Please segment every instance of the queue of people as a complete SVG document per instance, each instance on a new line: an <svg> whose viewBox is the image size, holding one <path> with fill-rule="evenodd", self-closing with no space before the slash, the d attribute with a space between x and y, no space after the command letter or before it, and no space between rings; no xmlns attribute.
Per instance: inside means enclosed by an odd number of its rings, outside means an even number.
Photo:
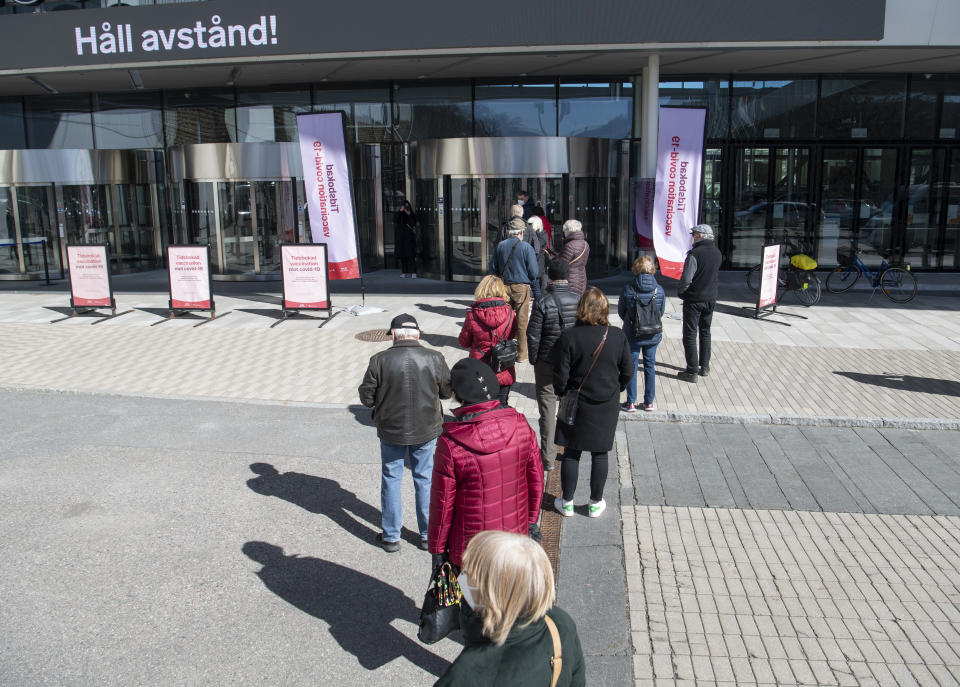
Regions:
<svg viewBox="0 0 960 687"><path fill-rule="evenodd" d="M551 230L527 196L520 194L492 255L488 273L477 286L457 341L468 353L450 369L440 354L419 344L420 326L411 315L398 315L391 324L392 347L373 356L359 389L361 403L373 408L382 456L381 500L382 528L376 544L389 554L400 550L400 487L405 461L413 474L420 547L432 553L432 571L449 561L454 566L463 595L459 619L467 646L438 684L475 684L477 673L494 665L501 675L496 684L547 684L584 685L583 657L573 620L554 605L553 573L540 544L539 520L546 476L560 460L562 494L551 504L564 518L573 516L581 455L591 453L590 492L585 514L596 519L604 513L609 458L620 411L636 412L638 367L642 360L644 386L641 410L654 410L656 350L662 338L665 291L656 279L654 258L643 255L632 264L634 279L624 287L617 305L623 328L610 325L610 304L601 290L587 285L586 270L590 249L578 220L568 220L561 225L562 245L558 253L549 250ZM715 305L718 261L710 226L698 225L680 284L684 308L683 343L688 363L680 378L709 375L711 317ZM521 414L507 404L517 365L526 361L533 366L539 416L539 438ZM442 422L441 400L452 396L458 404L451 421ZM397 230L415 224L402 209ZM551 661L562 650L562 668L551 669Z"/></svg>

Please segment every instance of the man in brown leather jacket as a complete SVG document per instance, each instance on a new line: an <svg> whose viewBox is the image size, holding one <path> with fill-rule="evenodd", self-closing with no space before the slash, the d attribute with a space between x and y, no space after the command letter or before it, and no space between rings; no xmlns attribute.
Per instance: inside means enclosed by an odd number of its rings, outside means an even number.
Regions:
<svg viewBox="0 0 960 687"><path fill-rule="evenodd" d="M391 347L372 356L358 392L362 405L373 408L373 418L381 445L382 470L381 491L382 533L377 535L377 545L390 553L398 551L402 524L401 485L405 459L408 454L414 482L418 527L421 538L420 548L427 550L428 524L434 449L442 427L442 415L440 400L451 397L450 371L443 357L439 352L424 347L419 343L420 330L416 318L403 314L394 318L390 328L393 340Z"/></svg>

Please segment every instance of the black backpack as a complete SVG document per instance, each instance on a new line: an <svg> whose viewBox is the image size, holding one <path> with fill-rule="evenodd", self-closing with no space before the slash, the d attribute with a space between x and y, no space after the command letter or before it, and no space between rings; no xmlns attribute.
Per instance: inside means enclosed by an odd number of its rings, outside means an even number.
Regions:
<svg viewBox="0 0 960 687"><path fill-rule="evenodd" d="M496 374L515 365L518 358L518 341L514 339L498 339L488 352L483 356L482 360L488 364ZM511 327L512 325L512 320L515 316L511 311ZM492 336L496 337L495 332Z"/></svg>
<svg viewBox="0 0 960 687"><path fill-rule="evenodd" d="M662 332L661 312L657 303L656 292L654 292L647 303L642 302L639 295L634 296L633 310L630 314L630 324L633 340L646 340Z"/></svg>

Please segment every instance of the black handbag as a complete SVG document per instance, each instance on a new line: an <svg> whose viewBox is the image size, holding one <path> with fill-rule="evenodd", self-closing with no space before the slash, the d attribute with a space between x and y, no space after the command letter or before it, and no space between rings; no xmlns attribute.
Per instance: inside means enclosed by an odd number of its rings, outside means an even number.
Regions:
<svg viewBox="0 0 960 687"><path fill-rule="evenodd" d="M432 644L441 640L460 627L460 600L462 595L453 566L450 562L445 562L434 571L421 609L418 634L418 639L425 644Z"/></svg>
<svg viewBox="0 0 960 687"><path fill-rule="evenodd" d="M579 386L575 389L569 389L562 394L558 405L558 421L564 424L573 426L575 424L579 403L579 394L590 373L594 367L607 338L609 327L607 327L599 344L592 354L593 359Z"/></svg>
<svg viewBox="0 0 960 687"><path fill-rule="evenodd" d="M499 339L489 350L483 357L484 360L496 374L515 365L518 358L518 342L514 339ZM512 325L512 318L516 316L511 311L511 327ZM492 335L496 337L495 330Z"/></svg>

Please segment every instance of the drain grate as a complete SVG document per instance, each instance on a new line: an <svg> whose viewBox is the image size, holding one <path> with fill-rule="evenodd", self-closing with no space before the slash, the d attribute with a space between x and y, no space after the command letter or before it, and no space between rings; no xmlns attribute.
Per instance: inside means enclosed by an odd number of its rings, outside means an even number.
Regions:
<svg viewBox="0 0 960 687"><path fill-rule="evenodd" d="M553 507L554 498L560 495L562 491L560 481L561 462L558 457L555 468L551 472L546 473L547 477L544 490L541 521L541 532L543 536L542 545L552 565L556 581L559 568L559 551L562 517Z"/></svg>
<svg viewBox="0 0 960 687"><path fill-rule="evenodd" d="M381 342L390 340L391 336L389 330L381 329L374 329L361 332L355 335L355 338L361 341L370 342Z"/></svg>

